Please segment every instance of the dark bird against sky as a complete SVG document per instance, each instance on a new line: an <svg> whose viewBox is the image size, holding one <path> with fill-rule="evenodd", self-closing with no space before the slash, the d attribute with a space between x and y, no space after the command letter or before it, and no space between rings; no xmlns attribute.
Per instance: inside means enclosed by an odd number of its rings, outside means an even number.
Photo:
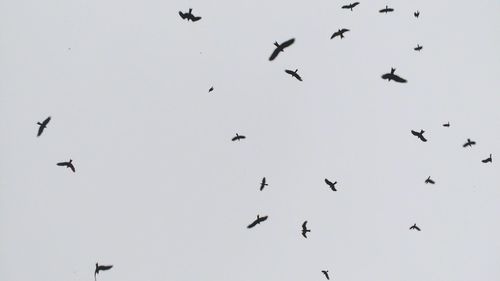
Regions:
<svg viewBox="0 0 500 281"><path fill-rule="evenodd" d="M195 22L201 19L202 18L198 16L194 16L192 13L192 8L190 8L189 11L190 12L184 13L181 11L179 11L179 15L180 15L182 19L186 19L187 21L191 20L191 21Z"/></svg>
<svg viewBox="0 0 500 281"><path fill-rule="evenodd" d="M267 220L268 216L266 216L260 217L258 214L256 220L254 220L251 224L247 226L248 229L252 228L258 224L259 224L264 221Z"/></svg>
<svg viewBox="0 0 500 281"><path fill-rule="evenodd" d="M327 280L330 280L328 272L328 270L322 270L322 272L325 276Z"/></svg>
<svg viewBox="0 0 500 281"><path fill-rule="evenodd" d="M236 133L236 136L232 138L232 141L238 141L242 139L245 139L246 137L247 136L240 135Z"/></svg>
<svg viewBox="0 0 500 281"><path fill-rule="evenodd" d="M471 140L468 138L466 143L464 144L463 145L464 148L469 147L473 147L471 146L476 145L476 142Z"/></svg>
<svg viewBox="0 0 500 281"><path fill-rule="evenodd" d="M492 161L492 154L489 154L489 157L483 160L482 159L482 163L491 163Z"/></svg>
<svg viewBox="0 0 500 281"><path fill-rule="evenodd" d="M267 187L268 185L266 181L266 177L263 177L261 182L260 185L260 191L262 191L266 185Z"/></svg>
<svg viewBox="0 0 500 281"><path fill-rule="evenodd" d="M213 85L212 88L211 86L208 92L209 92L209 93L213 91L214 89Z"/></svg>
<svg viewBox="0 0 500 281"><path fill-rule="evenodd" d="M395 74L394 74L396 69L395 68L391 68L391 72L389 73L387 73L381 76L383 80L384 79L385 79L389 81L393 80L393 81L401 83L405 83L408 81L406 80Z"/></svg>
<svg viewBox="0 0 500 281"><path fill-rule="evenodd" d="M408 229L413 230L421 231L421 229L415 224Z"/></svg>
<svg viewBox="0 0 500 281"><path fill-rule="evenodd" d="M430 178L430 175L425 181L426 184L435 184L435 181Z"/></svg>
<svg viewBox="0 0 500 281"><path fill-rule="evenodd" d="M307 238L307 233L312 231L309 229L307 229L307 219L302 225L302 236L306 238Z"/></svg>
<svg viewBox="0 0 500 281"><path fill-rule="evenodd" d="M340 28L337 32L333 33L330 39L332 39L338 36L342 39L344 38L344 33L349 31L349 29L343 28L341 30Z"/></svg>
<svg viewBox="0 0 500 281"><path fill-rule="evenodd" d="M418 44L416 45L418 46L413 49L416 51L421 51L423 48L423 46L421 46Z"/></svg>
<svg viewBox="0 0 500 281"><path fill-rule="evenodd" d="M279 44L276 42L274 44L276 47L269 59L271 61L273 60L278 56L280 52L284 52L284 49L290 46L294 43L295 39L293 38Z"/></svg>
<svg viewBox="0 0 500 281"><path fill-rule="evenodd" d="M75 168L73 164L72 163L72 159L70 159L69 162L60 162L56 164L59 166L64 166L71 169L74 173L75 172Z"/></svg>
<svg viewBox="0 0 500 281"><path fill-rule="evenodd" d="M443 123L443 127L450 127L450 123L448 122L444 124Z"/></svg>
<svg viewBox="0 0 500 281"><path fill-rule="evenodd" d="M386 4L386 7L383 9L379 10L380 13L384 13L393 12L394 10L393 8L389 8Z"/></svg>
<svg viewBox="0 0 500 281"><path fill-rule="evenodd" d="M332 182L325 178L325 180L324 180L327 185L333 190L331 191L337 191L335 187L335 186L337 183L337 181L336 181L332 183Z"/></svg>
<svg viewBox="0 0 500 281"><path fill-rule="evenodd" d="M296 71L288 70L288 69L284 71L297 79L297 80L302 81L302 80L301 76L297 73L298 71L298 69L294 70Z"/></svg>
<svg viewBox="0 0 500 281"><path fill-rule="evenodd" d="M50 116L48 117L47 117L44 121L40 123L41 122L37 122L37 123L39 126L38 130L37 137L41 136L41 135L46 127L48 126L46 125L50 122L51 118Z"/></svg>
<svg viewBox="0 0 500 281"><path fill-rule="evenodd" d="M96 281L96 275L99 274L100 271L105 271L110 269L114 266L112 265L98 265L98 263L96 263L96 266L94 274L95 279Z"/></svg>
<svg viewBox="0 0 500 281"><path fill-rule="evenodd" d="M358 2L355 2L347 5L343 5L342 8L343 9L351 9L349 10L353 11L353 8L357 6L357 5L361 3Z"/></svg>
<svg viewBox="0 0 500 281"><path fill-rule="evenodd" d="M417 11L415 12L414 13L414 17L417 18L419 17L420 13L421 12Z"/></svg>
<svg viewBox="0 0 500 281"><path fill-rule="evenodd" d="M423 135L425 132L426 131L422 130L419 132L417 132L413 130L411 130L411 132L413 135L418 137L422 142L426 142L427 140Z"/></svg>

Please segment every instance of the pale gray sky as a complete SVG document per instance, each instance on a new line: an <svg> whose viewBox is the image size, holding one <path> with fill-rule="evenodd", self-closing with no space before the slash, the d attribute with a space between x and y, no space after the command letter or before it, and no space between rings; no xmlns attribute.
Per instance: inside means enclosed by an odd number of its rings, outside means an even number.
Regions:
<svg viewBox="0 0 500 281"><path fill-rule="evenodd" d="M495 155L500 155L500 53L500 1L364 1L352 12L339 8L349 1L241 1L19 0L0 3L0 280L17 281L35 280L78 281L93 280L94 263L113 264L115 268L98 276L100 281L185 281L324 280L321 269L329 269L332 280L440 281L500 280L500 175ZM268 61L274 43L294 37L297 41L273 62ZM389 83L379 77L393 67L410 82L406 84ZM203 19L195 23L182 21L177 12L190 9ZM50 115L52 120L42 137L36 138L37 123ZM259 213L270 218L250 231L245 228ZM300 224L307 219L312 230L307 240L300 236ZM351 30L344 39L329 39L334 31L344 27ZM73 158L76 174L54 164ZM424 144L409 133L423 128L429 141ZM305 81L298 82L283 71L297 68ZM336 194L324 184L323 178L339 181ZM477 141L477 147L462 149L466 137ZM270 185L259 193L259 181L266 175ZM229 140L238 132L248 138L236 144ZM386 4L396 9L393 14L378 14ZM422 227L422 233L407 230L413 222ZM493 163L486 165L479 161L493 153ZM429 174L437 183L433 186L423 184ZM425 46L420 54L412 50L418 44ZM451 128L440 126L450 120ZM420 19L412 17L420 9Z"/></svg>

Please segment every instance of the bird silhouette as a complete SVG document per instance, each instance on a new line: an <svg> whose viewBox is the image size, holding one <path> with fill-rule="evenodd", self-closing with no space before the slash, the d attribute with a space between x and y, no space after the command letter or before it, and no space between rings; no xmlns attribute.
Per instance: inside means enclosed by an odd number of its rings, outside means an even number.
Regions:
<svg viewBox="0 0 500 281"><path fill-rule="evenodd" d="M276 47L269 59L271 61L275 59L279 54L280 52L284 52L284 49L290 46L294 43L295 39L293 38L279 44L276 42L274 42L275 47Z"/></svg>
<svg viewBox="0 0 500 281"><path fill-rule="evenodd" d="M419 132L417 132L413 130L411 130L411 132L413 135L418 137L422 142L426 142L427 140L423 135L423 133L426 131L422 130Z"/></svg>
<svg viewBox="0 0 500 281"><path fill-rule="evenodd" d="M110 269L114 266L112 265L98 265L98 263L96 263L96 266L94 274L95 279L96 281L96 275L99 274L99 271L105 271Z"/></svg>
<svg viewBox="0 0 500 281"><path fill-rule="evenodd" d="M349 29L343 28L341 29L340 29L336 32L333 33L330 39L332 39L338 36L342 39L344 38L344 33L350 31Z"/></svg>
<svg viewBox="0 0 500 281"><path fill-rule="evenodd" d="M214 89L213 85L212 88L211 86L208 92L209 92L209 93L213 91Z"/></svg>
<svg viewBox="0 0 500 281"><path fill-rule="evenodd" d="M443 127L450 127L450 123L448 122L444 124L443 123Z"/></svg>
<svg viewBox="0 0 500 281"><path fill-rule="evenodd" d="M421 229L415 224L408 229L413 230L421 231Z"/></svg>
<svg viewBox="0 0 500 281"><path fill-rule="evenodd" d="M256 220L254 220L251 224L247 226L248 229L252 228L258 224L259 224L264 221L267 220L268 216L266 216L260 217L258 214Z"/></svg>
<svg viewBox="0 0 500 281"><path fill-rule="evenodd" d="M393 8L389 8L386 4L386 7L383 9L379 10L380 13L384 13L393 12L394 10Z"/></svg>
<svg viewBox="0 0 500 281"><path fill-rule="evenodd" d="M416 18L418 18L420 14L420 13L421 12L418 11L414 12L415 19Z"/></svg>
<svg viewBox="0 0 500 281"><path fill-rule="evenodd" d="M44 121L40 123L41 122L37 122L37 123L39 126L38 130L37 137L41 136L41 135L46 127L48 126L46 125L50 122L51 118L50 116L48 117L47 117Z"/></svg>
<svg viewBox="0 0 500 281"><path fill-rule="evenodd" d="M435 184L435 181L430 178L430 175L425 181L426 184Z"/></svg>
<svg viewBox="0 0 500 281"><path fill-rule="evenodd" d="M332 183L332 182L325 178L325 180L324 180L327 185L333 190L331 191L337 191L335 187L335 186L337 183L337 181L336 181Z"/></svg>
<svg viewBox="0 0 500 281"><path fill-rule="evenodd" d="M423 48L423 46L421 46L418 44L416 45L418 46L413 49L416 51L421 51Z"/></svg>
<svg viewBox="0 0 500 281"><path fill-rule="evenodd" d="M474 141L472 141L468 138L466 143L464 144L463 145L464 148L469 147L473 147L471 146L476 144L476 142Z"/></svg>
<svg viewBox="0 0 500 281"><path fill-rule="evenodd" d="M240 135L236 133L236 136L232 138L232 141L238 141L242 139L245 139L246 137L242 135Z"/></svg>
<svg viewBox="0 0 500 281"><path fill-rule="evenodd" d="M482 163L491 163L492 161L492 154L490 154L489 157L483 160L482 159Z"/></svg>
<svg viewBox="0 0 500 281"><path fill-rule="evenodd" d="M351 9L349 10L353 11L353 8L357 6L357 5L361 3L358 2L355 2L347 5L343 5L342 8L343 9Z"/></svg>
<svg viewBox="0 0 500 281"><path fill-rule="evenodd" d="M75 172L75 168L73 164L72 163L72 159L70 159L69 162L60 162L56 164L59 166L64 166L71 169L74 173Z"/></svg>
<svg viewBox="0 0 500 281"><path fill-rule="evenodd" d="M322 272L325 276L327 280L330 280L328 272L328 270L322 270Z"/></svg>
<svg viewBox="0 0 500 281"><path fill-rule="evenodd" d="M401 83L405 83L408 81L406 80L395 74L394 74L396 69L395 68L391 68L391 72L389 73L384 74L380 77L382 77L382 79L387 79L389 81L393 80L393 81Z"/></svg>
<svg viewBox="0 0 500 281"><path fill-rule="evenodd" d="M288 69L284 71L297 79L297 80L302 81L302 80L301 76L297 73L298 69L294 70L296 71L288 70Z"/></svg>
<svg viewBox="0 0 500 281"><path fill-rule="evenodd" d="M261 182L260 185L260 191L262 191L266 185L267 187L268 185L266 181L266 177L263 177Z"/></svg>
<svg viewBox="0 0 500 281"><path fill-rule="evenodd" d="M302 236L306 238L307 238L307 233L312 231L309 229L307 229L307 219L302 225Z"/></svg>
<svg viewBox="0 0 500 281"><path fill-rule="evenodd" d="M195 22L201 19L202 18L198 16L194 16L192 13L192 9L191 7L187 13L183 13L182 11L179 11L179 15L180 15L182 19L186 19L187 21L192 20L190 21Z"/></svg>

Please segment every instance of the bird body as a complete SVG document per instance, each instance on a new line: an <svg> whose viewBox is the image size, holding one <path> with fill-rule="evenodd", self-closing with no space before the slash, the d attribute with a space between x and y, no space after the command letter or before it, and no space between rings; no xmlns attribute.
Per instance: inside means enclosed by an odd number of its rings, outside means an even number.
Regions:
<svg viewBox="0 0 500 281"><path fill-rule="evenodd" d="M482 159L482 163L491 163L492 161L492 154L490 154L489 157L483 160Z"/></svg>
<svg viewBox="0 0 500 281"><path fill-rule="evenodd" d="M236 134L236 136L232 138L232 141L238 141L242 139L245 139L246 137L242 135Z"/></svg>
<svg viewBox="0 0 500 281"><path fill-rule="evenodd" d="M301 76L297 73L298 71L298 69L294 70L296 71L288 70L288 69L284 71L297 79L297 80L302 81L302 80Z"/></svg>
<svg viewBox="0 0 500 281"><path fill-rule="evenodd" d="M263 178L260 185L260 191L262 191L266 185L267 187L268 185L266 181L266 177L263 177Z"/></svg>
<svg viewBox="0 0 500 281"><path fill-rule="evenodd" d="M333 190L331 191L337 191L335 187L335 186L337 183L337 181L336 181L332 183L332 182L325 178L325 180L324 180L327 185Z"/></svg>
<svg viewBox="0 0 500 281"><path fill-rule="evenodd" d="M340 28L337 32L333 33L330 39L332 39L338 36L342 39L344 38L344 33L350 31L349 29L343 28L341 30Z"/></svg>
<svg viewBox="0 0 500 281"><path fill-rule="evenodd" d="M347 5L343 5L342 8L343 9L351 9L349 10L353 11L353 8L357 6L357 5L361 3L358 2L355 2Z"/></svg>
<svg viewBox="0 0 500 281"><path fill-rule="evenodd" d="M435 181L430 178L430 175L425 181L426 184L435 184Z"/></svg>
<svg viewBox="0 0 500 281"><path fill-rule="evenodd" d="M295 39L293 38L279 44L276 42L274 42L275 49L271 55L269 59L271 61L275 59L278 55L280 52L284 52L284 49L290 46L294 43Z"/></svg>
<svg viewBox="0 0 500 281"><path fill-rule="evenodd" d="M415 224L408 229L413 230L421 231L421 229Z"/></svg>
<svg viewBox="0 0 500 281"><path fill-rule="evenodd" d="M463 146L464 148L469 147L471 147L477 143L474 141L469 140L471 139L467 139L467 141Z"/></svg>
<svg viewBox="0 0 500 281"><path fill-rule="evenodd" d="M379 10L380 13L384 13L393 12L394 10L393 8L389 8L386 4L386 7L383 9Z"/></svg>
<svg viewBox="0 0 500 281"><path fill-rule="evenodd" d="M37 122L37 123L39 126L38 130L37 137L41 136L41 135L46 127L48 126L46 125L50 122L51 118L50 116L48 117L42 122Z"/></svg>
<svg viewBox="0 0 500 281"><path fill-rule="evenodd" d="M322 270L322 272L325 276L327 280L330 280L328 272L328 270Z"/></svg>
<svg viewBox="0 0 500 281"><path fill-rule="evenodd" d="M254 220L251 224L247 226L248 229L252 228L258 224L259 224L264 221L267 220L268 216L266 216L260 217L258 214L256 220Z"/></svg>
<svg viewBox="0 0 500 281"><path fill-rule="evenodd" d="M64 166L71 169L74 173L75 172L75 168L73 164L72 163L72 159L70 159L69 162L60 162L56 164L59 166Z"/></svg>
<svg viewBox="0 0 500 281"><path fill-rule="evenodd" d="M183 13L182 11L179 11L179 15L180 15L182 19L187 19L185 20L195 22L197 21L201 19L202 18L198 16L194 16L192 13L192 9L191 7L187 13Z"/></svg>
<svg viewBox="0 0 500 281"><path fill-rule="evenodd" d="M309 229L307 229L307 219L302 225L302 236L306 238L307 238L307 233L312 231Z"/></svg>
<svg viewBox="0 0 500 281"><path fill-rule="evenodd" d="M426 142L427 140L423 135L423 133L426 131L422 130L419 132L417 132L413 130L411 130L411 132L413 135L418 137L422 142Z"/></svg>
<svg viewBox="0 0 500 281"><path fill-rule="evenodd" d="M94 274L95 279L96 281L96 275L99 274L99 271L105 271L110 269L114 266L112 265L98 265L98 263L96 263L96 266Z"/></svg>
<svg viewBox="0 0 500 281"><path fill-rule="evenodd" d="M393 80L393 81L401 83L405 83L408 81L406 80L395 74L394 74L396 69L395 68L391 68L391 72L389 73L387 73L381 76L383 80L384 79L385 79L389 81Z"/></svg>

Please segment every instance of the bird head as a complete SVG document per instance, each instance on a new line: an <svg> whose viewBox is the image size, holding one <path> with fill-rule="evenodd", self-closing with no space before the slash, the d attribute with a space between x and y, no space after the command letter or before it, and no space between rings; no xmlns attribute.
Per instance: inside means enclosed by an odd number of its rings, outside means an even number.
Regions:
<svg viewBox="0 0 500 281"><path fill-rule="evenodd" d="M391 68L391 74L395 74L394 73L396 69L395 68Z"/></svg>

